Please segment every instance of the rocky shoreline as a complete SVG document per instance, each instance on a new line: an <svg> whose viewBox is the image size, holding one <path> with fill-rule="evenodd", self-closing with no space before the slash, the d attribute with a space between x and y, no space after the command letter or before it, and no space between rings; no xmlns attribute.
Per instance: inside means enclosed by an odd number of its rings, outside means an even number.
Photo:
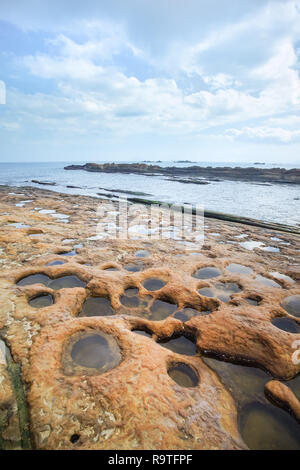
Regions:
<svg viewBox="0 0 300 470"><path fill-rule="evenodd" d="M295 168L288 170L281 168L259 168L251 167L247 168L237 167L233 168L229 167L202 167L197 165L186 167L162 167L158 165L151 165L143 163L133 163L129 164L115 163L107 163L103 164L91 163L87 163L83 165L69 165L63 168L66 170L82 170L90 172L117 173L131 173L145 175L165 175L169 177L186 176L192 177L191 183L196 182L196 177L199 178L198 184L201 184L201 179L226 180L244 181L266 183L296 184L300 184L300 169ZM181 180L186 183L189 180Z"/></svg>
<svg viewBox="0 0 300 470"><path fill-rule="evenodd" d="M300 448L300 364L295 359L295 341L300 341L300 305L299 234L205 217L205 236L203 246L191 234L180 240L168 239L146 240L140 229L148 224L149 214L141 212L138 225L131 213L131 238L110 238L106 228L114 223L105 219L102 209L110 204L109 211L116 224L120 214L116 202L83 196L63 194L39 188L14 188L0 187L0 449L187 449L247 449L267 445L266 436L274 427L279 430L270 444L285 448ZM159 223L164 234L172 231L172 221L162 218ZM261 423L251 432L254 417Z"/></svg>

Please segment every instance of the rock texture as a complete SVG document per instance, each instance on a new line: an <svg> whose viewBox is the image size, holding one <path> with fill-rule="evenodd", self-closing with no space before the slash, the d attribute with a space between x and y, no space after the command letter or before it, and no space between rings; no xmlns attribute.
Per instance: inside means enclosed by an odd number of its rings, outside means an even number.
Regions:
<svg viewBox="0 0 300 470"><path fill-rule="evenodd" d="M188 176L193 177L195 182L195 177L206 178L211 178L215 180L219 178L227 180L252 181L264 183L281 183L300 184L300 169L295 168L288 170L281 168L261 168L251 167L247 168L237 167L233 168L229 167L202 167L197 165L188 167L162 167L158 165L149 165L145 163L118 164L114 163L96 164L98 163L87 163L83 165L67 165L64 170L83 170L91 172L120 173L134 173L147 175L156 174L171 176Z"/></svg>
<svg viewBox="0 0 300 470"><path fill-rule="evenodd" d="M32 188L10 189L3 188L0 193L0 327L2 342L0 361L0 416L1 448L73 449L246 449L238 428L237 407L230 392L203 359L208 354L224 359L260 367L278 380L290 380L300 372L300 365L292 359L300 334L293 334L275 327L271 321L276 317L292 318L300 326L300 317L290 315L281 305L285 297L300 295L298 264L299 238L296 234L284 234L212 219L205 219L205 242L202 247L192 236L181 240L145 240L140 235L139 228L133 220L132 239L111 239L107 234L101 208L107 202L86 197L65 195ZM80 337L102 334L119 347L120 356L109 370L102 373L100 369L74 365L73 346ZM159 340L183 335L196 343L197 354L193 356L178 353L163 347ZM199 379L197 386L186 387L175 382L168 373L171 366L179 363L190 366ZM113 315L101 316L101 309L95 311L95 316L80 316L84 303L89 297L100 297L109 300ZM198 291L205 288L214 291L216 283L237 285L238 289L225 301L221 298L202 295ZM42 294L50 294L54 300L53 304L39 308L31 306L29 301ZM199 279L197 272L204 267L218 268L219 276ZM176 313L188 308L190 316L185 322L177 318ZM160 279L162 287L153 291L149 286L149 279ZM259 248L250 249L242 244L247 240L260 242ZM295 411L299 405L297 397L289 398L285 399ZM79 287L73 287L69 276L76 276L81 282ZM228 268L232 263L250 268L241 274L238 267ZM135 301L124 302L128 288ZM21 280L36 274L44 275L27 282ZM149 337L138 334L137 330L147 332ZM278 252L264 250L272 245ZM166 231L170 229L167 223L162 223ZM138 267L136 271L128 270L130 266ZM166 313L169 304L171 313Z"/></svg>

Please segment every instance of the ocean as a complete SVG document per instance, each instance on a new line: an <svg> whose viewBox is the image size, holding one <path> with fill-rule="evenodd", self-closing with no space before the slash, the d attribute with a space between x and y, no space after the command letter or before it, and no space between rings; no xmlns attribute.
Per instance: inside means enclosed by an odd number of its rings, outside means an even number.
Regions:
<svg viewBox="0 0 300 470"><path fill-rule="evenodd" d="M84 171L72 170L64 171L64 166L72 164L83 164L87 161L77 162L0 163L0 185L19 186L30 186L63 193L84 195L98 197L96 193L109 193L117 190L142 192L148 194L147 199L159 200L164 202L198 204L203 205L205 209L268 221L300 226L300 186L289 184L273 184L265 186L256 183L232 181L211 182L207 185L186 184L167 180L165 176L148 176L132 174L106 173L91 173ZM146 162L150 164L157 164L161 166L190 166L196 164L200 166L232 166L251 167L254 163L186 162L166 161L162 162ZM300 168L300 165L275 164L255 165L264 168L272 167L293 168ZM47 182L55 182L56 186L43 186L36 183L32 183L32 179ZM81 188L67 188L67 185L76 186ZM119 162L123 163L134 163L132 162Z"/></svg>

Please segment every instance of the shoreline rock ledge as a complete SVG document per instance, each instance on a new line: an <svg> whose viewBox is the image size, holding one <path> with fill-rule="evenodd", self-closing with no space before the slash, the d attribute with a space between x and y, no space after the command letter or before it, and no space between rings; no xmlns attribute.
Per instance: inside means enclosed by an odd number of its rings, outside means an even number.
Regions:
<svg viewBox="0 0 300 470"><path fill-rule="evenodd" d="M231 180L257 182L278 183L285 184L300 184L300 169L296 168L288 170L284 168L260 168L250 167L246 168L238 167L202 167L197 165L186 167L162 167L158 165L150 165L143 163L106 163L102 164L94 163L88 163L81 165L69 165L64 167L65 170L82 170L90 172L117 173L131 173L145 175L189 176L207 178L219 178L227 180Z"/></svg>

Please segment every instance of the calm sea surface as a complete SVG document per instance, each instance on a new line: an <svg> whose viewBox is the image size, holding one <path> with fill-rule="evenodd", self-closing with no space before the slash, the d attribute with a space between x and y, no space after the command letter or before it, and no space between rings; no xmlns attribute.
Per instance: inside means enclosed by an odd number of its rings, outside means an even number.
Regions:
<svg viewBox="0 0 300 470"><path fill-rule="evenodd" d="M70 194L78 194L96 196L98 192L105 193L102 188L107 188L108 192L118 189L148 193L150 199L179 203L203 204L206 209L259 219L293 225L300 225L300 185L276 184L265 186L253 183L227 181L219 182L212 182L207 185L186 184L166 180L164 176L147 176L131 174L125 174L91 173L83 171L66 171L63 167L73 162L52 162L50 163L0 163L0 185L21 186L32 186ZM196 164L200 166L239 166L246 167L253 166L253 164L219 163L212 162L184 163L171 161L156 163L162 166L190 166ZM31 182L32 178L41 181L55 182L56 186L42 186ZM283 167L287 168L300 167L300 165L289 165L283 164L269 165L265 164L262 168L275 167ZM80 186L80 189L67 188L66 185ZM84 163L86 161L73 163Z"/></svg>

